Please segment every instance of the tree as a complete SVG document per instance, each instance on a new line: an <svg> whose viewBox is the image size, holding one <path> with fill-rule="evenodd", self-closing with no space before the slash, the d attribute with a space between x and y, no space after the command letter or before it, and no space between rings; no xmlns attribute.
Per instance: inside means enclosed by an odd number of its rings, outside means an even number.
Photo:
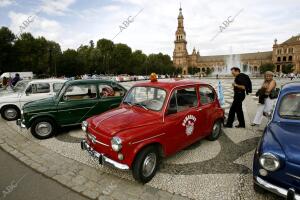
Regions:
<svg viewBox="0 0 300 200"><path fill-rule="evenodd" d="M206 73L206 75L210 75L212 73L212 69L211 68L207 68Z"/></svg>
<svg viewBox="0 0 300 200"><path fill-rule="evenodd" d="M111 62L113 59L113 55L114 43L110 40L104 39L104 38L97 41L97 49L99 49L99 54L100 52L103 67L105 67L105 72L110 73L110 66Z"/></svg>
<svg viewBox="0 0 300 200"><path fill-rule="evenodd" d="M59 75L64 75L68 77L73 76L84 74L85 70L82 66L83 66L84 63L81 60L79 56L78 52L72 49L66 49L68 50L64 51L61 57L58 62L59 66L57 69L58 76Z"/></svg>
<svg viewBox="0 0 300 200"><path fill-rule="evenodd" d="M131 56L130 65L132 70L134 74L143 74L145 73L144 70L147 58L147 57L141 50L137 50L133 52Z"/></svg>
<svg viewBox="0 0 300 200"><path fill-rule="evenodd" d="M122 43L114 45L113 52L111 56L109 59L113 58L111 62L111 69L107 69L111 72L118 74L126 73L129 74L134 74L134 72L132 68L130 66L130 61L132 52L131 48L126 45L127 44L120 44Z"/></svg>
<svg viewBox="0 0 300 200"><path fill-rule="evenodd" d="M6 27L1 27L0 32L0 74L2 69L4 71L2 72L9 71L12 69L12 62L10 62L14 59L13 52L13 42L15 38L15 35Z"/></svg>
<svg viewBox="0 0 300 200"><path fill-rule="evenodd" d="M140 74L147 75L151 72L155 72L159 74L181 74L182 70L181 68L175 68L170 56L162 53L146 55L140 50L137 50L133 52L129 46L125 44L114 44L110 39L99 39L95 45L93 40L91 40L86 44L80 45L77 50L71 49L62 52L59 44L53 41L50 41L43 37L34 37L29 33L22 33L17 39L15 36L7 27L0 27L0 70L5 71L32 71L37 75L45 75L49 76L54 75L64 75L69 76L80 75L86 73L111 73L120 74L124 73L131 74ZM194 68L192 72L197 72L198 68Z"/></svg>
<svg viewBox="0 0 300 200"><path fill-rule="evenodd" d="M289 64L287 65L283 65L282 67L282 71L284 74L288 74L293 72L294 71L293 68L293 64Z"/></svg>
<svg viewBox="0 0 300 200"><path fill-rule="evenodd" d="M260 68L260 73L263 74L267 71L274 71L275 67L276 66L272 63L265 63L261 65Z"/></svg>

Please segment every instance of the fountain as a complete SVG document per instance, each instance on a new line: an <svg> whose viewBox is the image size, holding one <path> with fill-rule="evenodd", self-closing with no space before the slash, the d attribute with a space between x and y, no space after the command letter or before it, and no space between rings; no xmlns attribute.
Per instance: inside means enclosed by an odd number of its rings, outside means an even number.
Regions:
<svg viewBox="0 0 300 200"><path fill-rule="evenodd" d="M215 70L212 75L217 75L217 74L221 76L226 76L231 75L231 70L229 70L233 67L237 67L241 69L241 72L249 75L251 74L249 62L246 64L242 62L241 63L240 55L238 54L232 54L224 56L225 66L214 66ZM232 53L232 50L231 51Z"/></svg>

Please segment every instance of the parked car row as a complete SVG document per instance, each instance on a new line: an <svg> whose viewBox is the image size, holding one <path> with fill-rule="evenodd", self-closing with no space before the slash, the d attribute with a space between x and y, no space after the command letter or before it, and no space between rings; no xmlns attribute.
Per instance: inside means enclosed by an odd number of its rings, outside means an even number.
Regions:
<svg viewBox="0 0 300 200"><path fill-rule="evenodd" d="M45 139L51 137L57 133L60 127L80 124L85 134L85 139L81 141L81 149L87 151L90 156L98 160L99 164L112 166L121 170L132 170L133 177L139 182L146 183L154 177L162 159L174 154L201 139L216 140L222 132L222 125L224 118L224 111L221 107L214 89L211 85L202 82L189 80L180 80L158 81L156 75L152 75L149 82L137 83L128 91L116 82L107 80L76 80L67 82L55 80L33 81L24 84L19 95L15 104L2 106L3 118L10 120L15 119L19 114L21 118L17 120L17 125L30 129L33 136L39 139ZM283 86L274 109L273 114L256 149L253 162L253 171L254 189L259 192L267 190L289 199L300 199L300 106L300 83L290 83ZM27 96L37 94L31 91L47 91L51 97L25 103ZM57 83L61 83L58 92L53 85ZM48 81L49 87L43 84ZM38 87L37 83L43 85ZM22 111L18 110L23 106Z"/></svg>
<svg viewBox="0 0 300 200"><path fill-rule="evenodd" d="M18 82L14 88L4 94L0 96L0 110L2 118L9 120L15 120L19 118L21 113L21 107L28 102L38 100L45 98L54 96L58 92L66 80L56 79L45 79L43 80L31 80L33 81L26 80Z"/></svg>
<svg viewBox="0 0 300 200"><path fill-rule="evenodd" d="M93 74L95 75L86 74L82 76L81 77L81 78L86 80L87 79L92 79L109 80L119 82L137 81L145 80L149 80L149 76L135 75L131 75L123 74L115 76L113 75L99 75ZM169 75L157 75L158 80L159 79L162 79L169 78Z"/></svg>

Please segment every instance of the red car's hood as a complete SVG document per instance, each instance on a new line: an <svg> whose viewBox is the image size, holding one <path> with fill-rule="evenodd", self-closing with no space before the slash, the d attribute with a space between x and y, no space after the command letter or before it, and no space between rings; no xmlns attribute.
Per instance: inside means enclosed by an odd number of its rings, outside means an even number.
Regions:
<svg viewBox="0 0 300 200"><path fill-rule="evenodd" d="M140 110L143 108L134 108L136 107L129 108L123 107L119 107L119 108L112 110L102 114L91 119L91 126L98 132L104 133L107 134L112 135L112 136L121 131L127 130L130 129L149 125L157 123L162 120L160 115L159 113L155 113L151 111L144 111Z"/></svg>

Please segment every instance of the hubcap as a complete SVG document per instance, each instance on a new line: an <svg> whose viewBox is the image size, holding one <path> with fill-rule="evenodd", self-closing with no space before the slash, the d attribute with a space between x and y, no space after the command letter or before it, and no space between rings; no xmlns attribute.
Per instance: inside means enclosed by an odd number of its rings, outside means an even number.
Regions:
<svg viewBox="0 0 300 200"><path fill-rule="evenodd" d="M155 168L157 160L156 155L155 153L151 153L147 155L143 163L142 172L144 177L146 177L150 176L153 172Z"/></svg>
<svg viewBox="0 0 300 200"><path fill-rule="evenodd" d="M17 113L16 109L12 108L9 108L5 110L5 115L7 119L15 119L17 117Z"/></svg>
<svg viewBox="0 0 300 200"><path fill-rule="evenodd" d="M43 136L48 136L52 131L52 125L48 122L40 122L36 125L35 130L35 131L38 135Z"/></svg>
<svg viewBox="0 0 300 200"><path fill-rule="evenodd" d="M220 122L219 124L218 122L214 124L213 129L213 133L212 133L214 138L218 136L220 131L220 127L221 129L220 124Z"/></svg>

